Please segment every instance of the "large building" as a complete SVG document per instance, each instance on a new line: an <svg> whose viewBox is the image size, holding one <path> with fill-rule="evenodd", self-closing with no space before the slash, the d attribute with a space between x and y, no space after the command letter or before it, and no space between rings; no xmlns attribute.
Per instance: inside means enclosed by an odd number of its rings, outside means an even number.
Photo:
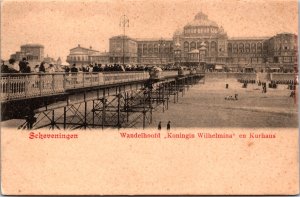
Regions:
<svg viewBox="0 0 300 197"><path fill-rule="evenodd" d="M297 64L297 35L289 33L283 33L275 35L271 37L254 37L244 38L242 37L230 38L222 27L218 26L216 22L209 20L208 16L201 12L199 12L192 21L186 24L183 28L179 29L174 32L173 38L147 39L130 39L137 43L132 46L137 45L137 64L153 65L179 64L188 66L199 65L200 61L206 62L207 68L213 69L218 68L236 71L240 71L246 68L251 68L257 70L269 68L288 71L292 71ZM118 46L112 45L110 41L110 55ZM122 40L122 36L113 37L116 43L116 39Z"/></svg>
<svg viewBox="0 0 300 197"><path fill-rule="evenodd" d="M137 62L137 43L135 39L130 38L126 36L115 36L109 39L109 55L110 63L127 64L131 63L136 64Z"/></svg>
<svg viewBox="0 0 300 197"><path fill-rule="evenodd" d="M198 66L201 62L205 63L207 70L226 70L237 71L250 70L273 69L288 72L292 72L297 66L297 35L289 33L282 33L268 37L229 37L222 26L211 20L204 13L199 12L193 20L180 29L176 30L172 38L145 39L137 38L132 38L122 35L109 38L109 52L102 53L91 49L83 48L79 46L70 50L70 54L67 59L67 62L85 64L93 63L112 64L139 64L152 66L155 65L161 66L168 65L173 65Z"/></svg>

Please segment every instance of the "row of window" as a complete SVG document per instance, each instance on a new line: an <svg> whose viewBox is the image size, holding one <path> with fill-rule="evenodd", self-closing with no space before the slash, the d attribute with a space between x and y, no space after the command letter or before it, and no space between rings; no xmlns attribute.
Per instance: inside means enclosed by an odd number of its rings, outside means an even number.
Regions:
<svg viewBox="0 0 300 197"><path fill-rule="evenodd" d="M263 47L265 51L267 49L267 45L263 45L263 44L259 42L260 43L245 43L247 44L241 43L228 43L227 48L229 53L256 53L256 52L261 54Z"/></svg>
<svg viewBox="0 0 300 197"><path fill-rule="evenodd" d="M201 43L202 42L190 42L190 43L186 41L184 43L184 52L188 52L191 51L195 49L199 49L201 46L200 47ZM206 41L205 43L206 47L209 51L210 48L210 51L217 51L217 43L214 41L213 41L209 44L210 43Z"/></svg>
<svg viewBox="0 0 300 197"><path fill-rule="evenodd" d="M218 31L218 29L216 28L200 27L195 27L193 28L186 28L184 32L187 34L191 34L204 33L217 33Z"/></svg>
<svg viewBox="0 0 300 197"><path fill-rule="evenodd" d="M87 56L68 56L68 59L72 61L88 61L89 59L89 57Z"/></svg>
<svg viewBox="0 0 300 197"><path fill-rule="evenodd" d="M157 44L151 45L153 44L142 44L144 45L139 45L138 50L139 53L147 54L148 52L149 54L156 53L172 53L173 51L173 47L171 46L160 46Z"/></svg>

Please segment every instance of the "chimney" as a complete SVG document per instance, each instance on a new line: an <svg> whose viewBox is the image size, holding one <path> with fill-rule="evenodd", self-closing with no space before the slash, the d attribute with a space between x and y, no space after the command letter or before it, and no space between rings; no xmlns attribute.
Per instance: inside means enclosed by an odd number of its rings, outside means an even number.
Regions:
<svg viewBox="0 0 300 197"><path fill-rule="evenodd" d="M80 47L80 44L78 44L78 47Z"/></svg>
<svg viewBox="0 0 300 197"><path fill-rule="evenodd" d="M92 46L90 46L90 49L92 49Z"/></svg>

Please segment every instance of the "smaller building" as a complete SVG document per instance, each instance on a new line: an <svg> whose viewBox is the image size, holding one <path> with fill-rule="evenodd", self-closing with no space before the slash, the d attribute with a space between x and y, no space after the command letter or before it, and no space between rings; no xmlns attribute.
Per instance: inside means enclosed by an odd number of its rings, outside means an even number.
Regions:
<svg viewBox="0 0 300 197"><path fill-rule="evenodd" d="M88 48L82 47L79 45L78 46L72 49L70 49L70 52L67 58L66 62L70 64L70 65L74 64L81 65L85 65L97 63L98 64L110 64L110 53L104 52L100 52L96 50L92 49L92 47Z"/></svg>
<svg viewBox="0 0 300 197"><path fill-rule="evenodd" d="M92 63L91 56L99 53L99 51L92 49L92 47L89 48L81 47L79 43L78 46L74 48L70 49L70 52L68 56L66 61L70 64L75 64L73 63L80 65L85 65L90 64Z"/></svg>
<svg viewBox="0 0 300 197"><path fill-rule="evenodd" d="M23 60L21 59L26 57L27 61L31 61L40 62L44 60L44 46L40 44L24 44L26 45L21 45L21 50L16 52L16 53L11 55L11 58L15 59L17 61Z"/></svg>
<svg viewBox="0 0 300 197"><path fill-rule="evenodd" d="M297 35L289 33L281 33L272 37L266 41L267 47L268 45L267 52L267 59L266 61L267 65L270 69L288 72L294 69L297 69L297 53L298 55L297 46Z"/></svg>

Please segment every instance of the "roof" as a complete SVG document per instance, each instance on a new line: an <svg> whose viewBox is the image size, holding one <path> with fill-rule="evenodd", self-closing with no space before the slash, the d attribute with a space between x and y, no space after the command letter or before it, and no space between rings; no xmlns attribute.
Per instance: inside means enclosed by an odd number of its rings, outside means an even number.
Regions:
<svg viewBox="0 0 300 197"><path fill-rule="evenodd" d="M205 20L195 20L193 21L188 23L186 26L209 26L218 27L217 23L213 22L215 21Z"/></svg>
<svg viewBox="0 0 300 197"><path fill-rule="evenodd" d="M108 39L116 39L123 38L124 36L125 39L134 40L136 40L130 37L125 35L126 36L122 35L116 35L118 36L113 36Z"/></svg>
<svg viewBox="0 0 300 197"><path fill-rule="evenodd" d="M229 38L228 41L235 40L266 40L270 38L271 37L231 37L233 38Z"/></svg>
<svg viewBox="0 0 300 197"><path fill-rule="evenodd" d="M97 52L98 52L98 51L91 48L88 48L82 47L79 45L76 47L69 50L73 50L79 48L86 50Z"/></svg>
<svg viewBox="0 0 300 197"><path fill-rule="evenodd" d="M172 43L173 39L169 38L136 38L135 40L140 42L145 41L146 42L147 41L151 41L155 42L160 41L162 41L160 40L168 42L171 41Z"/></svg>
<svg viewBox="0 0 300 197"><path fill-rule="evenodd" d="M209 26L218 27L217 23L211 20L209 20L207 15L201 12L200 12L195 16L194 20L185 25L186 26Z"/></svg>
<svg viewBox="0 0 300 197"><path fill-rule="evenodd" d="M25 47L39 47L44 48L44 46L40 44L25 44L20 46L22 47L20 48Z"/></svg>

